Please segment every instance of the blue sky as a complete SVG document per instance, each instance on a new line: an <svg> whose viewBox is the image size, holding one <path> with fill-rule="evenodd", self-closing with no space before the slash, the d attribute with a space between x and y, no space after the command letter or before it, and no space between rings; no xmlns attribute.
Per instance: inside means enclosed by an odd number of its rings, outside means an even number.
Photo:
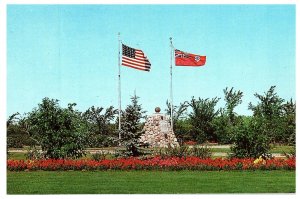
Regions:
<svg viewBox="0 0 300 199"><path fill-rule="evenodd" d="M118 107L117 77L118 69L118 40L117 33L121 32L121 40L129 46L142 49L152 64L151 72L144 72L125 67L121 67L122 89L122 108L126 107L135 90L144 108L150 115L156 106L160 106L164 111L166 100L170 97L169 76L170 56L169 37L172 36L175 48L193 53L207 56L207 64L203 67L173 67L173 84L174 106L186 100L190 100L192 96L204 98L221 97L218 107L224 106L223 88L233 87L244 92L243 103L237 107L236 113L249 115L248 103L257 101L253 94L266 92L272 85L276 85L278 94L285 99L295 98L295 5L289 5L57 5L8 5L7 10L7 116L15 112L25 113L30 111L45 97L59 99L62 106L75 102L79 110L83 111L92 105L107 107L111 105Z"/></svg>

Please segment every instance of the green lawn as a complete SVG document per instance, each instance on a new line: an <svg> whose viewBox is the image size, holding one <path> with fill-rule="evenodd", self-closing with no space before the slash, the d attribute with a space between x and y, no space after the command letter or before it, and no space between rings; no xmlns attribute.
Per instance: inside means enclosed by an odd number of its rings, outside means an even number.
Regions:
<svg viewBox="0 0 300 199"><path fill-rule="evenodd" d="M212 171L208 172L200 171L132 171L98 171L94 172L82 171L70 171L54 172L39 171L35 172L7 172L7 194L97 194L120 193L124 194L137 193L153 194L162 193L167 193L171 194L176 193L295 193L295 171Z"/></svg>
<svg viewBox="0 0 300 199"><path fill-rule="evenodd" d="M292 146L273 146L270 151L270 153L281 153L285 152L289 153L293 148ZM211 148L211 152L224 152L226 153L231 152L230 148Z"/></svg>
<svg viewBox="0 0 300 199"><path fill-rule="evenodd" d="M269 151L272 153L281 153L285 152L289 153L293 148L293 146L279 145L275 145L277 146L272 146L271 150Z"/></svg>
<svg viewBox="0 0 300 199"><path fill-rule="evenodd" d="M14 152L10 152L8 158L8 159L21 160L23 159L24 161L26 158L26 153Z"/></svg>

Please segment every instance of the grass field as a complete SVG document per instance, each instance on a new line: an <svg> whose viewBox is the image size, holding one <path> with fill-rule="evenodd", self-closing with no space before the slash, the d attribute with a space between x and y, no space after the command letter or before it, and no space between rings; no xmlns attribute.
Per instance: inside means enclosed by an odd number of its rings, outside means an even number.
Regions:
<svg viewBox="0 0 300 199"><path fill-rule="evenodd" d="M289 153L293 148L292 146L274 146L276 147L272 147L270 151L270 153L281 153L285 152ZM230 148L211 148L211 151L214 152L224 152L228 153L231 152Z"/></svg>
<svg viewBox="0 0 300 199"><path fill-rule="evenodd" d="M178 193L295 193L295 171L212 171L208 172L198 171L170 171L166 172L156 171L114 171L96 172L72 171L54 172L38 171L36 172L7 172L7 193L10 194L115 194L119 193L126 194L138 193L143 194L150 194L167 193L171 194Z"/></svg>

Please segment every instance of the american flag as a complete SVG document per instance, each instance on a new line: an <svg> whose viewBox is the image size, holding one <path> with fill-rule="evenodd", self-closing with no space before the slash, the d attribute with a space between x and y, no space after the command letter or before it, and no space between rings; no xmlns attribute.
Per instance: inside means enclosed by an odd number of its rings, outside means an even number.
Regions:
<svg viewBox="0 0 300 199"><path fill-rule="evenodd" d="M142 50L132 48L123 44L122 45L122 65L125 66L140 70L146 71L150 71L150 68L151 64L145 55Z"/></svg>

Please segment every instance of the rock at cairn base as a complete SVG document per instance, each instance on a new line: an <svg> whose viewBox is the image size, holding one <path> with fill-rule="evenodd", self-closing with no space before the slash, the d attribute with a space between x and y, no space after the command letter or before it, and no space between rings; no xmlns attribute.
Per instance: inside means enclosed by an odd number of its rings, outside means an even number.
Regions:
<svg viewBox="0 0 300 199"><path fill-rule="evenodd" d="M145 133L141 135L140 140L143 143L149 145L149 147L175 147L179 146L179 145L175 136L174 132L172 131L169 119L170 118L165 115L160 113L160 108L156 106L155 111L157 113L155 113L147 118L144 128Z"/></svg>

